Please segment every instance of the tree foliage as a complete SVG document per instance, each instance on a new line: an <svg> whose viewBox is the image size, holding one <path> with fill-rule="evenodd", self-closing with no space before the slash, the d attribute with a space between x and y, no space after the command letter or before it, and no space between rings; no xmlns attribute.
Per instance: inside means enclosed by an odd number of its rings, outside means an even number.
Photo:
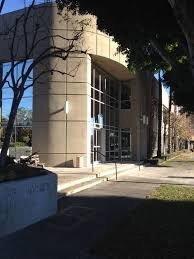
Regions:
<svg viewBox="0 0 194 259"><path fill-rule="evenodd" d="M118 2L109 1L99 2L87 0L70 0L57 0L59 9L63 9L65 5L75 10L79 8L80 13L85 12L91 13L97 16L99 28L114 36L114 39L120 44L120 50L127 55L128 65L130 70L149 70L155 72L161 69L168 74L168 82L173 89L173 98L176 103L184 106L187 111L194 111L194 107L192 99L194 96L194 65L194 57L193 53L194 49L194 21L194 2L191 0L151 0L147 1L135 0L130 1L122 0Z"/></svg>

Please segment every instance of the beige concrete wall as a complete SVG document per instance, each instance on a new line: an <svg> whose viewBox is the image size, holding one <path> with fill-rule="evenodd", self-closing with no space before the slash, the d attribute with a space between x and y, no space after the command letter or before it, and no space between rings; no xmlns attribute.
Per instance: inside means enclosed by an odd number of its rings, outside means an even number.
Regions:
<svg viewBox="0 0 194 259"><path fill-rule="evenodd" d="M55 76L57 74L49 75L44 82L39 81L34 88L33 109L33 151L38 150L41 160L48 165L63 166L75 166L76 156L83 156L85 165L89 164L88 157L89 150L88 145L88 131L90 120L90 104L89 93L90 89L89 84L90 84L89 80L91 72L91 61L89 56L84 56L82 57L71 57L66 63L65 69L67 73L73 70L77 63L79 63L79 69L75 77L65 76L65 78ZM66 100L69 104L69 112L66 114L64 110ZM50 60L51 64L56 61L54 60Z"/></svg>
<svg viewBox="0 0 194 259"><path fill-rule="evenodd" d="M131 88L131 110L120 110L120 128L130 128L131 130L132 160L143 160L149 157L149 149L151 144L151 140L150 131L153 130L157 132L156 122L157 124L157 118L154 118L154 122L151 114L152 104L153 98L158 99L158 89L156 84L155 79L151 73L142 73L137 73L134 79L129 80L129 84ZM149 124L147 126L143 120L143 116L147 116ZM156 145L156 143L153 144Z"/></svg>

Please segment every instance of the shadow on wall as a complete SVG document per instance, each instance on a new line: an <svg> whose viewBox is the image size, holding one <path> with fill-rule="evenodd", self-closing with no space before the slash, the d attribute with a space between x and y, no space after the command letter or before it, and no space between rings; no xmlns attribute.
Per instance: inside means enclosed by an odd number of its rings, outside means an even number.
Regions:
<svg viewBox="0 0 194 259"><path fill-rule="evenodd" d="M72 159L65 161L62 163L56 165L53 167L61 167L74 168L75 167L74 160Z"/></svg>

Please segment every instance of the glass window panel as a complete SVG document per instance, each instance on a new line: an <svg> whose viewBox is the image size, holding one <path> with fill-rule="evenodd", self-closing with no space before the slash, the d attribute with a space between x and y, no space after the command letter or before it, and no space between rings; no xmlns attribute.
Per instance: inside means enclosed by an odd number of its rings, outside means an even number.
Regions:
<svg viewBox="0 0 194 259"><path fill-rule="evenodd" d="M101 104L101 113L103 116L104 119L105 117L105 105L103 104ZM105 122L105 121L104 120L104 122Z"/></svg>
<svg viewBox="0 0 194 259"><path fill-rule="evenodd" d="M116 82L115 87L115 99L118 99L119 97L119 82Z"/></svg>
<svg viewBox="0 0 194 259"><path fill-rule="evenodd" d="M33 87L29 87L31 88L26 89L24 93L24 96L22 97L32 97L33 95Z"/></svg>
<svg viewBox="0 0 194 259"><path fill-rule="evenodd" d="M91 117L92 119L94 115L93 112L94 114L93 106L93 102L95 101L91 100Z"/></svg>
<svg viewBox="0 0 194 259"><path fill-rule="evenodd" d="M130 150L130 144L131 146L130 139L130 131L128 130L122 130L121 133L121 146L122 150Z"/></svg>
<svg viewBox="0 0 194 259"><path fill-rule="evenodd" d="M5 98L8 99L12 99L13 97L13 90L11 88L7 87L3 87L2 92L2 98L5 99Z"/></svg>
<svg viewBox="0 0 194 259"><path fill-rule="evenodd" d="M121 101L124 100L129 100L131 95L131 93L130 86L126 85L122 85L121 90Z"/></svg>
<svg viewBox="0 0 194 259"><path fill-rule="evenodd" d="M95 98L94 95L94 90L95 89L91 88L91 98Z"/></svg>
<svg viewBox="0 0 194 259"><path fill-rule="evenodd" d="M109 161L110 160L110 156L109 152L106 152L106 160Z"/></svg>
<svg viewBox="0 0 194 259"><path fill-rule="evenodd" d="M94 83L95 75L95 69L93 67L91 77L91 84L94 88L95 86L95 81Z"/></svg>
<svg viewBox="0 0 194 259"><path fill-rule="evenodd" d="M114 84L112 80L110 82L110 96L114 97L115 96L114 93Z"/></svg>
<svg viewBox="0 0 194 259"><path fill-rule="evenodd" d="M18 109L17 116L16 124L22 126L31 126L32 124L32 111L33 110L29 109L23 107L19 107Z"/></svg>
<svg viewBox="0 0 194 259"><path fill-rule="evenodd" d="M110 110L108 106L104 107L106 108L106 125L109 126L110 124L110 120L109 122L110 118Z"/></svg>
<svg viewBox="0 0 194 259"><path fill-rule="evenodd" d="M2 116L3 118L2 119L6 118L6 120L9 116L11 108L12 103L12 99L3 99L2 102Z"/></svg>
<svg viewBox="0 0 194 259"><path fill-rule="evenodd" d="M115 125L115 116L114 109L111 108L110 111L110 125L113 126Z"/></svg>
<svg viewBox="0 0 194 259"><path fill-rule="evenodd" d="M19 107L22 107L29 110L32 110L32 97L30 98L26 98L28 97L22 99L20 104Z"/></svg>
<svg viewBox="0 0 194 259"><path fill-rule="evenodd" d="M4 63L3 66L3 79L5 77L10 70L10 63ZM11 80L10 74L7 79L7 80Z"/></svg>
<svg viewBox="0 0 194 259"><path fill-rule="evenodd" d="M20 127L16 126L16 142L21 143L18 145L23 146L30 146L31 148L32 144L32 127Z"/></svg>
<svg viewBox="0 0 194 259"><path fill-rule="evenodd" d="M121 104L121 109L130 109L131 107L131 102L128 100L124 101L122 101Z"/></svg>
<svg viewBox="0 0 194 259"><path fill-rule="evenodd" d="M115 158L115 152L110 152L110 160L114 160Z"/></svg>
<svg viewBox="0 0 194 259"><path fill-rule="evenodd" d="M16 69L17 75L16 75L18 79L20 75L21 77L21 72L24 67L24 72L25 74L27 70L32 63L32 60L27 60L25 64L22 62L17 65L15 71ZM30 74L30 78L32 75L32 71Z"/></svg>
<svg viewBox="0 0 194 259"><path fill-rule="evenodd" d="M95 93L95 99L98 100L99 100L99 91L96 90Z"/></svg>
<svg viewBox="0 0 194 259"><path fill-rule="evenodd" d="M95 70L95 88L98 89L99 89L99 74L97 70Z"/></svg>
<svg viewBox="0 0 194 259"><path fill-rule="evenodd" d="M99 107L99 103L95 101L95 122L98 123Z"/></svg>
<svg viewBox="0 0 194 259"><path fill-rule="evenodd" d="M110 95L110 82L109 78L106 78L106 94L109 95Z"/></svg>
<svg viewBox="0 0 194 259"><path fill-rule="evenodd" d="M102 75L101 82L101 91L104 92L106 91L106 78L103 76Z"/></svg>

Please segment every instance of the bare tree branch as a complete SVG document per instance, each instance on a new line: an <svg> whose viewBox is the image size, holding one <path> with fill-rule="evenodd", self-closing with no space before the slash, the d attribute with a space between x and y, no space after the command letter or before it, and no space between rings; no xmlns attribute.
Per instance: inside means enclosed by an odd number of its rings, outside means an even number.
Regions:
<svg viewBox="0 0 194 259"><path fill-rule="evenodd" d="M1 0L0 5L0 15L2 11L5 3L5 0Z"/></svg>
<svg viewBox="0 0 194 259"><path fill-rule="evenodd" d="M170 55L166 55L168 54L162 49L164 48L161 48L158 42L154 39L150 40L150 43L153 48L159 55L164 61L165 62L170 66L172 67L174 65L174 61L168 56Z"/></svg>

